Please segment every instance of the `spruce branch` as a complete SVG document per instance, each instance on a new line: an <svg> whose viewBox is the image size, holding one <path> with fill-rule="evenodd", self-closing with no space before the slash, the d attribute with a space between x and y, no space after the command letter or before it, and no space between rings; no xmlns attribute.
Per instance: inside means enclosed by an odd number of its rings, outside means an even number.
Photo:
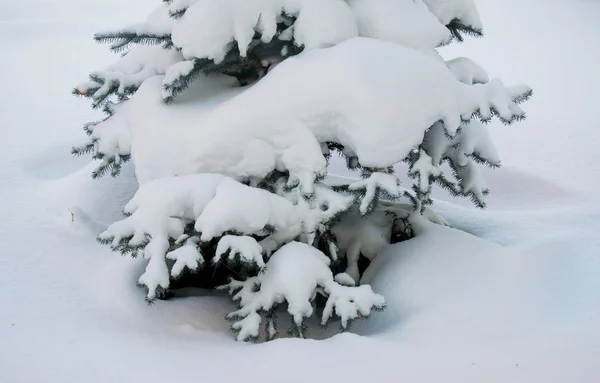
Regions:
<svg viewBox="0 0 600 383"><path fill-rule="evenodd" d="M123 163L130 161L130 155L121 155L113 157L104 157L101 153L97 153L94 157L96 159L101 159L102 161L98 166L92 173L91 175L93 179L97 179L109 174L113 177L117 177L121 172Z"/></svg>
<svg viewBox="0 0 600 383"><path fill-rule="evenodd" d="M72 155L77 156L81 156L94 153L94 152L96 148L96 144L97 140L93 137L88 143L81 146L73 147L72 146L71 153Z"/></svg>
<svg viewBox="0 0 600 383"><path fill-rule="evenodd" d="M464 34L472 37L480 38L484 36L482 28L477 28L464 24L461 20L457 19L453 19L450 23L446 25L453 37L453 40L460 42L464 42Z"/></svg>
<svg viewBox="0 0 600 383"><path fill-rule="evenodd" d="M166 49L173 47L170 33L161 33L157 34L139 31L134 28L127 28L116 31L102 32L94 35L94 40L99 43L110 44L110 50L114 52L121 52L135 44L150 45L158 45L160 44Z"/></svg>

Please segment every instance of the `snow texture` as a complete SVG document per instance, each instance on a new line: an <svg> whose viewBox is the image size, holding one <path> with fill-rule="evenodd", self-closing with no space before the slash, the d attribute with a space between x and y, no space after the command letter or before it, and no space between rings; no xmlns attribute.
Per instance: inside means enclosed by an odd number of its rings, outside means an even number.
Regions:
<svg viewBox="0 0 600 383"><path fill-rule="evenodd" d="M294 325L301 328L305 319L311 316L314 310L312 304L317 288L322 288L327 300L320 322L324 326L333 315L340 318L342 328L346 328L351 320L370 315L372 309L384 309L385 301L381 295L374 293L370 286L366 285L355 287L342 286L333 279L333 275L329 267L330 261L323 253L311 246L297 242L290 242L275 252L267 263L265 272L244 281L233 280L222 289L228 289L234 300L239 301L241 308L227 315L233 320L232 328L238 332L237 339L243 341L258 337L262 320L259 312L272 310L273 306L286 302L288 307L287 311L293 318Z"/></svg>

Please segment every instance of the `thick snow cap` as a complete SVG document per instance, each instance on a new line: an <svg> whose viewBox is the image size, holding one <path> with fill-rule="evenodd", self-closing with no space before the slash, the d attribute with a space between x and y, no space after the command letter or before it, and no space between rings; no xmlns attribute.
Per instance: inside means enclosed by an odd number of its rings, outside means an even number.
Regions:
<svg viewBox="0 0 600 383"><path fill-rule="evenodd" d="M379 168L390 166L403 160L411 150L422 142L425 131L438 121L442 121L447 134L454 135L464 119L470 119L475 112L485 121L496 115L506 123L523 117L524 113L516 103L531 91L525 86L505 87L500 80L494 79L488 83L470 85L459 82L445 64L418 50L369 38L354 38L331 48L308 51L284 61L259 82L249 88L231 88L231 84L218 78L201 78L193 85L186 97L171 105L165 105L161 98L162 76L147 79L131 99L119 109L121 129L112 126L106 137L101 137L104 126L100 124L94 128L94 134L107 142L120 142L111 135L131 133L131 151L139 180L143 183L156 178L195 173L219 173L236 178L263 177L274 169L287 170L303 187L304 192L311 193L315 178L325 172L326 163L320 145L324 142L337 142L356 154L363 166Z"/></svg>

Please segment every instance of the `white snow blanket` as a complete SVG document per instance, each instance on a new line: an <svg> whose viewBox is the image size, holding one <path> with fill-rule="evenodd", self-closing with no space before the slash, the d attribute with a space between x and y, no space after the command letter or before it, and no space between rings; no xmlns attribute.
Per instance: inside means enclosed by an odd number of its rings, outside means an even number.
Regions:
<svg viewBox="0 0 600 383"><path fill-rule="evenodd" d="M600 67L600 56L592 48L598 39L597 17L600 4L591 1L479 0L478 6L489 32L484 40L442 51L447 58L469 55L494 74L515 82L528 79L540 96L527 105L530 118L516 129L489 125L505 167L485 175L492 193L488 210L482 212L458 201L436 201L435 207L455 227L484 239L457 234L464 244L447 243L456 261L444 257L446 247L421 259L398 247L407 282L390 281L403 289L397 296L375 281L388 300L388 311L401 313L395 324L384 311L353 327L364 336L344 334L321 341L282 339L259 345L236 344L223 317L234 308L225 298L200 291L149 307L143 302L144 292L133 287L145 265L117 255L92 241L105 224L122 218L121 209L138 188L132 169L126 166L118 179L90 180L87 159L71 159L68 148L79 142L80 122L102 116L69 94L69 86L86 77L88 68L108 65L115 57L89 42L93 33L109 24L119 28L142 8L156 5L146 0L22 1L0 2L0 46L5 57L0 74L4 90L0 95L2 138L0 154L0 240L2 244L0 294L0 361L2 382L197 382L200 375L207 381L246 381L304 383L312 381L503 382L595 382L600 374L599 237L600 210L598 204L600 162L595 160L600 139L597 128L596 90L600 88L600 77L588 68ZM556 34L566 43L557 57ZM557 32L556 19L570 25ZM503 244L504 249L483 242ZM451 236L442 230L434 235Z"/></svg>

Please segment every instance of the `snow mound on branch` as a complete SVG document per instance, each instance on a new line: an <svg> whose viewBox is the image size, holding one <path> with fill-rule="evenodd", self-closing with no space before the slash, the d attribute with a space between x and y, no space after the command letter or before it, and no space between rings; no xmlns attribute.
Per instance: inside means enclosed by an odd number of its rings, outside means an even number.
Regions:
<svg viewBox="0 0 600 383"><path fill-rule="evenodd" d="M296 22L294 25L294 38L297 45L303 46L307 49L321 48L337 44L348 39L359 35L358 27L355 20L353 12L343 0L304 0L304 4Z"/></svg>
<svg viewBox="0 0 600 383"><path fill-rule="evenodd" d="M232 231L247 234L253 234L268 226L277 231L299 226L300 220L294 206L286 199L264 190L244 185L230 178L224 178L216 188L214 198L205 206L202 215L196 220L195 230L202 233L201 240L207 241L220 236L227 231Z"/></svg>
<svg viewBox="0 0 600 383"><path fill-rule="evenodd" d="M265 265L263 260L262 253L263 250L261 245L253 238L248 236L243 236L225 235L220 239L213 259L213 263L217 263L221 260L222 256L228 253L226 257L227 261L234 261L237 255L244 262L257 264L256 265L261 268Z"/></svg>
<svg viewBox="0 0 600 383"><path fill-rule="evenodd" d="M355 14L358 25L360 36L369 37L392 42L419 49L430 50L451 40L452 36L447 28L438 21L421 1L405 0L348 0Z"/></svg>
<svg viewBox="0 0 600 383"><path fill-rule="evenodd" d="M208 58L218 63L222 61L230 48L230 43L235 42L242 56L246 55L248 47L259 30L262 42L269 42L274 38L277 31L277 18L283 13L297 17L294 27L294 37L299 45L304 45L307 50L335 44L358 35L356 24L352 13L347 4L340 0L203 0L194 3L186 10L185 15L173 26L172 37L174 45L180 48L185 58Z"/></svg>
<svg viewBox="0 0 600 383"><path fill-rule="evenodd" d="M351 320L370 315L372 309L381 309L386 305L383 296L374 293L370 286L348 287L335 282L329 266L330 260L316 248L299 242L291 242L275 252L266 265L265 272L241 282L234 280L222 287L231 293L238 291L233 296L234 300L239 300L241 308L227 316L235 321L231 327L238 332L237 340L244 341L258 336L262 319L259 312L268 312L277 304L287 302L288 312L292 317L295 325L301 329L304 319L313 315L313 301L318 287L322 288L328 298L321 319L323 326L334 315L340 317L342 327L346 328ZM270 332L273 326L268 326ZM274 333L268 335L274 338Z"/></svg>
<svg viewBox="0 0 600 383"><path fill-rule="evenodd" d="M167 253L170 247L169 240L182 238L186 224L196 221L196 230L202 233L201 240L210 239L227 231L234 231L250 235L260 231L268 225L282 231L292 231L297 235L300 231L301 223L293 205L286 199L263 190L248 187L222 175L214 174L195 174L186 176L158 179L142 185L132 200L126 205L124 211L131 215L110 225L98 238L104 242L110 242L113 248L130 247L134 252L143 247L144 257L150 260L145 272L140 278L139 282L148 288L148 299L153 299L159 286L165 289L169 286L169 272L165 257L176 261L171 273L177 277L185 266L193 270L201 264L200 255L197 248L198 238L188 238L183 247ZM235 249L233 245L239 241L232 241L227 247Z"/></svg>
<svg viewBox="0 0 600 383"><path fill-rule="evenodd" d="M488 74L484 69L469 58L460 57L447 61L446 64L455 76L457 80L463 83L471 85L477 83L483 84L490 81Z"/></svg>
<svg viewBox="0 0 600 383"><path fill-rule="evenodd" d="M200 96L166 106L161 100L161 77L148 79L126 105L126 124L132 131L132 153L139 181L143 183L156 178L195 173L219 173L234 177L264 177L274 169L289 171L292 178L298 180L304 193L312 195L314 180L325 172L326 163L320 145L324 142L337 142L356 154L364 167L385 168L403 160L414 147L421 143L426 130L441 119L448 134L455 134L463 119L468 121L475 112L485 121L496 114L506 123L525 117L517 103L531 94L527 86L505 87L497 78L486 84L469 85L458 82L445 64L419 51L399 45L366 38L354 38L331 48L308 51L284 61L259 82L250 88L232 90L229 86L214 79L201 79L192 86Z"/></svg>
<svg viewBox="0 0 600 383"><path fill-rule="evenodd" d="M244 98L251 103L239 109L232 105L234 115L227 117L229 103L223 101L244 90L240 88L233 89L227 84L217 85L213 79L200 79L196 84L203 92L202 99L183 104L164 105L161 95L161 77L147 80L131 100L132 106L128 113L128 123L134 135L132 152L136 166L136 175L141 183L152 179L180 174L207 172L226 174L235 178L244 177L256 177L263 178L274 169L287 170L306 187L305 193L312 193L312 184L315 178L325 172L326 161L313 134L298 121L290 121L290 124L274 121L275 117L268 114L269 107L256 99ZM209 88L214 92L210 98ZM255 110L243 110L248 107Z"/></svg>

